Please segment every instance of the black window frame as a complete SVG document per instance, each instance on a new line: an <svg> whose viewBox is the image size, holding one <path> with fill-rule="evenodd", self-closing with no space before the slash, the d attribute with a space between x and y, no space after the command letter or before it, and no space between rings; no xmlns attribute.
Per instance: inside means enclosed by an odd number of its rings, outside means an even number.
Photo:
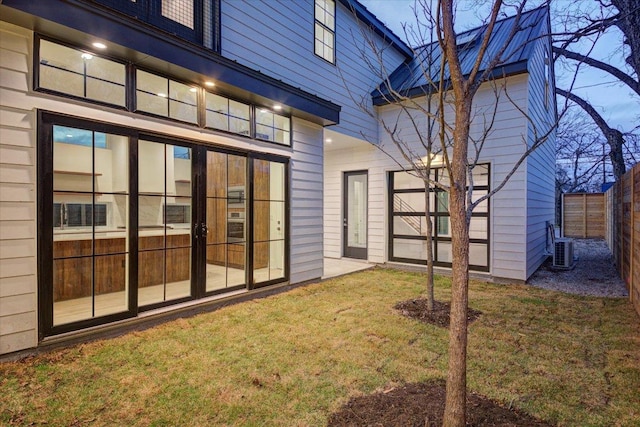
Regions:
<svg viewBox="0 0 640 427"><path fill-rule="evenodd" d="M252 114L253 138L260 141L264 141L282 146L291 147L293 142L293 138L292 123L291 116L280 111L265 106L261 106L255 103L252 107L253 112ZM289 121L289 131L288 129L289 136L288 143L279 142L274 139L273 140L262 138L258 136L257 129L258 124L257 119L257 114L256 110L261 110L263 109L276 116L287 118ZM274 132L274 137L275 139L275 131L280 129L274 126L270 127ZM266 125L261 123L261 125L267 126Z"/></svg>
<svg viewBox="0 0 640 427"><path fill-rule="evenodd" d="M89 0L92 2L108 8L113 9L130 17L159 29L167 33L196 44L203 45L205 37L204 32L204 19L210 19L215 28L212 28L214 40L213 47L217 47L219 43L216 36L219 32L219 6L220 0L210 0L212 4L211 11L213 16L205 17L204 0L193 0L194 5L193 16L193 29L186 26L177 21L162 15L162 4L163 0L136 0L135 2L128 0Z"/></svg>
<svg viewBox="0 0 640 427"><path fill-rule="evenodd" d="M207 89L198 83L193 82L173 77L165 73L157 72L152 69L137 66L110 56L94 53L95 49L88 49L36 34L34 38L34 58L33 87L36 92L42 92L97 105L113 108L117 110L126 111L143 116L158 118L169 122L183 124L194 128L222 133L291 148L293 147L293 126L292 115L287 109L279 110L236 97L231 97L222 92ZM124 107L119 105L81 97L50 89L39 87L40 40L44 40L84 52L90 53L95 56L123 64L126 68L125 90L126 98ZM167 80L167 86L172 81L197 89L195 106L196 110L196 121L187 121L169 116L171 101L180 102L167 97L167 116L137 109L137 70L142 71ZM207 126L206 119L206 93L217 95L249 106L249 134L243 134ZM289 119L289 143L282 143L277 141L256 137L256 108L266 108L272 113Z"/></svg>
<svg viewBox="0 0 640 427"><path fill-rule="evenodd" d="M124 111L129 110L130 100L129 89L131 85L131 64L118 58L100 53L96 53L96 49L92 49L68 43L48 37L36 33L34 39L34 54L33 85L34 91L60 96L85 102L101 106L104 106ZM118 63L125 66L125 105L120 105L85 97L78 96L71 94L40 86L40 66L41 62L40 47L40 43L42 40L82 52L90 54L93 56Z"/></svg>
<svg viewBox="0 0 640 427"><path fill-rule="evenodd" d="M426 265L426 260L414 259L394 256L394 239L413 240L426 240L426 236L421 236L394 234L394 218L403 216L424 217L424 212L395 212L394 207L394 198L395 194L425 193L425 186L413 188L394 189L394 173L407 173L407 170L388 171L388 192L389 196L388 205L389 214L388 229L388 245L389 261L397 262ZM437 250L439 242L451 242L451 237L440 236L438 232L441 220L450 218L449 212L440 210L437 195L433 198L436 202L431 208L430 215L434 232L432 233L434 248L434 266L452 268L452 262L437 261ZM491 267L490 199L486 200L487 205L486 212L472 212L472 218L486 218L487 230L486 239L470 238L469 243L487 244L486 266L469 264L470 270L481 272L489 272ZM491 183L491 163L479 163L478 166L486 166L488 175L487 180L487 185L478 185L474 183L473 190L490 192ZM432 167L431 172L437 180L440 175L437 171L442 171L444 167ZM436 194L446 192L440 188L430 188L428 192Z"/></svg>
<svg viewBox="0 0 640 427"><path fill-rule="evenodd" d="M337 13L338 5L336 0L325 0L333 3L334 7L334 28L332 29L328 27L319 19L315 12L316 4L316 0L314 0L313 4L314 26L313 32L314 36L313 41L313 47L314 55L329 64L336 65L336 40L337 18ZM333 35L333 45L331 46L332 54L332 60L327 60L324 56L319 54L316 50L316 40L318 40L318 35L316 31L316 25L319 25L323 30L327 31Z"/></svg>

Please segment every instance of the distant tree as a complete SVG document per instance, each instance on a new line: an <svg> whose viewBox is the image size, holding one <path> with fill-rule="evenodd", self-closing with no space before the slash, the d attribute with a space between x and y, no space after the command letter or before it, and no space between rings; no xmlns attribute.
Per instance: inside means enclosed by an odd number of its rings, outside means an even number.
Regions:
<svg viewBox="0 0 640 427"><path fill-rule="evenodd" d="M600 186L603 182L607 172L605 163L607 157L603 150L606 143L603 139L598 129L580 109L571 108L559 123L556 141L556 177L559 194L583 191L588 192L599 191Z"/></svg>
<svg viewBox="0 0 640 427"><path fill-rule="evenodd" d="M579 67L584 65L604 71L630 88L640 98L640 2L636 0L593 0L593 7L590 13L578 14L569 10L565 24L565 33L556 37L553 49L556 59L563 58L573 61ZM595 122L606 140L610 148L610 157L616 179L623 175L626 170L625 157L625 136L623 132L610 126L598 111L586 100L578 96L570 89L556 88L556 92L581 107ZM621 69L595 57L591 54L592 50L586 53L570 49L587 39L597 39L602 33L616 29L620 31L622 35L619 49L623 50L626 64L630 67L626 70Z"/></svg>

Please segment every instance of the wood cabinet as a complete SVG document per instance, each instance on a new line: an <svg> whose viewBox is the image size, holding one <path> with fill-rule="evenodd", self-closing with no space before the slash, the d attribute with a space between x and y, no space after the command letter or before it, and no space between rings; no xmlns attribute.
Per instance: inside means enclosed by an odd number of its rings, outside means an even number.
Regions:
<svg viewBox="0 0 640 427"><path fill-rule="evenodd" d="M54 242L53 283L53 302L92 296L92 284L95 274L95 294L97 295L125 290L127 281L127 254L122 253L126 247L125 237L119 238L62 240ZM164 235L139 237L138 287L160 285L166 282L184 281L190 279L191 265L191 238L189 234L166 235L167 250L163 249L164 243ZM95 245L95 256L91 257L92 245Z"/></svg>

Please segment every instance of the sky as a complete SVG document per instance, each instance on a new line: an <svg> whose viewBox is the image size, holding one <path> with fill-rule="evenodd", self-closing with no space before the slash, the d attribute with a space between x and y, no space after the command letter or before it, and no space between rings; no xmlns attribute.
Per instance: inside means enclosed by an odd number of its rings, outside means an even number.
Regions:
<svg viewBox="0 0 640 427"><path fill-rule="evenodd" d="M611 126L624 132L632 130L639 123L640 99L627 87L608 74L583 65L574 83L574 93L589 101ZM397 35L407 42L402 24L416 24L413 8L415 0L358 0L370 11ZM481 25L481 19L490 2L475 0L459 0L456 21L456 30L464 30ZM623 69L628 73L619 51L611 48L621 46L622 34L615 31L599 40L595 45L592 56ZM560 17L559 13L554 14L555 9L565 9L588 5L587 0L556 0L552 5L552 23ZM556 86L568 89L574 73L556 64ZM558 95L559 111L564 105L565 99Z"/></svg>

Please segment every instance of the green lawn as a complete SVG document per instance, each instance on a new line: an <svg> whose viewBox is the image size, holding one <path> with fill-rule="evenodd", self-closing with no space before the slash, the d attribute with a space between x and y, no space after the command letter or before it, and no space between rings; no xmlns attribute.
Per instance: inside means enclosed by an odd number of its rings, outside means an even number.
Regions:
<svg viewBox="0 0 640 427"><path fill-rule="evenodd" d="M365 394L397 384L446 377L447 331L402 317L392 307L398 301L418 297L423 291L424 275L377 269L295 289L285 294L239 304L190 318L178 320L141 332L58 351L14 363L0 364L0 425L174 425L323 426L329 414L354 395ZM640 320L627 300L579 297L517 285L497 285L475 282L470 285L470 305L484 313L470 328L468 389L558 425L640 426ZM437 278L436 298L448 301L451 287L448 278Z"/></svg>

